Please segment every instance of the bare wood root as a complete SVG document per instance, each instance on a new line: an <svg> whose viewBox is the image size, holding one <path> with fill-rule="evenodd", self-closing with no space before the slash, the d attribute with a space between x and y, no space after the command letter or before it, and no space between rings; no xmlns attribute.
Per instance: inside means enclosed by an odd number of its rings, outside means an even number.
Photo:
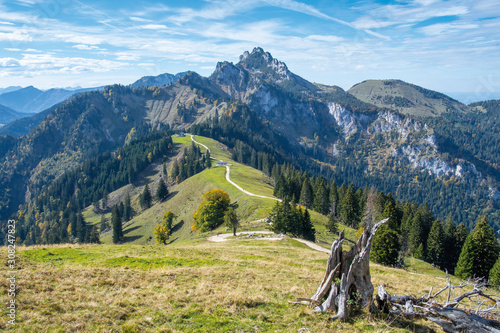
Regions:
<svg viewBox="0 0 500 333"><path fill-rule="evenodd" d="M342 251L342 245L345 238L344 231L341 231L337 240L332 243L331 253L328 259L324 276L321 283L316 292L310 299L304 298L296 298L302 305L304 301L308 301L316 306L314 312L321 312L331 310L338 313L331 318L345 320L349 317L349 303L354 303L361 308L367 307L372 305L373 287L369 267L369 257L371 246L375 232L382 224L388 221L388 219L384 219L370 228L366 228L357 242L349 251Z"/></svg>
<svg viewBox="0 0 500 333"><path fill-rule="evenodd" d="M447 285L432 295L432 288L427 297L416 298L410 295L400 296L389 295L383 286L379 286L376 301L378 309L396 316L402 316L406 318L426 318L441 326L445 332L457 332L500 333L500 313L500 295L496 294L486 294L485 289L489 287L495 287L480 279L470 279L455 286L451 284L448 274L447 277ZM455 289L462 289L468 286L472 286L472 291L466 292L450 301L451 296ZM437 302L436 297L448 289L446 301L441 303ZM469 308L464 310L456 308L462 305L460 302L466 299L469 300Z"/></svg>

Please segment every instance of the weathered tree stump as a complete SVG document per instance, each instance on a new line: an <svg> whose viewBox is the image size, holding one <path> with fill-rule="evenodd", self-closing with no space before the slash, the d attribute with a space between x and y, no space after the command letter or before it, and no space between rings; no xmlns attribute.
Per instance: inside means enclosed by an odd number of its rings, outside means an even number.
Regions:
<svg viewBox="0 0 500 333"><path fill-rule="evenodd" d="M349 315L349 301L356 304L359 308L364 308L372 305L373 286L371 282L371 278L369 266L369 257L371 246L375 232L382 224L388 221L388 219L384 219L373 226L366 228L357 242L349 251L342 251L342 244L344 240L344 231L340 231L338 239L333 242L330 255L328 259L325 274L319 287L314 295L310 298L296 298L297 302L303 304L312 304L316 305L314 311L319 312L331 310L337 313L332 319L337 319L346 320Z"/></svg>

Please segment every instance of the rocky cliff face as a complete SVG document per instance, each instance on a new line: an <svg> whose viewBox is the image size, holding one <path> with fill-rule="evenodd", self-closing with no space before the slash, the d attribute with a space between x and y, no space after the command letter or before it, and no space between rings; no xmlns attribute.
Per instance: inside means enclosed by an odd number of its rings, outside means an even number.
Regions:
<svg viewBox="0 0 500 333"><path fill-rule="evenodd" d="M368 159L379 156L389 149L389 156L397 159L417 170L424 170L437 177L454 175L459 178L482 177L474 165L464 160L460 160L457 164L453 165L443 160L439 152L436 138L432 130L426 124L390 111L383 111L373 114L356 113L349 110L336 103L328 104L329 112L335 122L343 131L343 138L348 146L353 134L358 133L355 140L364 140ZM377 141L375 145L370 143L378 133L384 142ZM338 156L337 146L335 151Z"/></svg>

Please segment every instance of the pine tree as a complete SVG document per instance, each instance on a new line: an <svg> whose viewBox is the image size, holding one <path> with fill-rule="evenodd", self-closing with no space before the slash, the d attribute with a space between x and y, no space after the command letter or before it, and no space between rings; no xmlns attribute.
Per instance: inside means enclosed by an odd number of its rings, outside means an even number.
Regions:
<svg viewBox="0 0 500 333"><path fill-rule="evenodd" d="M116 205L113 207L111 221L113 230L113 234L112 239L114 244L120 243L123 239L122 221L117 207Z"/></svg>
<svg viewBox="0 0 500 333"><path fill-rule="evenodd" d="M125 221L129 221L132 217L132 211L130 194L128 192L125 198L124 211L123 220Z"/></svg>
<svg viewBox="0 0 500 333"><path fill-rule="evenodd" d="M455 275L465 279L473 276L480 277L488 277L490 272L496 261L500 253L500 249L494 233L493 228L489 226L485 216L478 217L478 222L473 230L467 238L461 252L455 271Z"/></svg>
<svg viewBox="0 0 500 333"><path fill-rule="evenodd" d="M438 218L434 223L429 234L427 242L427 261L437 266L441 269L444 269L446 266L446 256L445 249L446 235L443 229L442 224Z"/></svg>
<svg viewBox="0 0 500 333"><path fill-rule="evenodd" d="M88 240L86 236L87 226L82 214L80 213L78 214L77 215L76 223L77 227L77 232L78 242L80 243L84 243L88 242Z"/></svg>
<svg viewBox="0 0 500 333"><path fill-rule="evenodd" d="M301 231L300 233L303 238L310 241L315 241L315 229L311 221L309 212L308 212L307 208L306 208L301 215Z"/></svg>
<svg viewBox="0 0 500 333"><path fill-rule="evenodd" d="M312 187L309 181L309 178L306 178L303 183L300 195L299 203L304 206L308 208L312 208L314 197Z"/></svg>
<svg viewBox="0 0 500 333"><path fill-rule="evenodd" d="M169 192L164 180L162 179L160 179L158 187L156 193L156 197L159 202L161 202L165 200L168 196Z"/></svg>
<svg viewBox="0 0 500 333"><path fill-rule="evenodd" d="M359 211L358 202L355 193L353 184L350 184L345 195L343 199L342 204L341 216L345 224L349 226L354 228L358 226L359 220Z"/></svg>
<svg viewBox="0 0 500 333"><path fill-rule="evenodd" d="M97 225L94 225L92 228L90 233L89 242L95 244L100 244L99 230Z"/></svg>
<svg viewBox="0 0 500 333"><path fill-rule="evenodd" d="M109 225L103 213L101 216L100 227L100 231L103 232L107 230L108 228L109 230Z"/></svg>
<svg viewBox="0 0 500 333"><path fill-rule="evenodd" d="M477 255L477 250L476 245L473 239L473 233L470 233L467 238L462 248L457 265L455 269L455 276L465 279L474 276L474 260Z"/></svg>
<svg viewBox="0 0 500 333"><path fill-rule="evenodd" d="M317 192L314 198L314 209L318 212L324 215L327 215L330 207L329 206L329 198L328 191L323 181L322 180L320 184L319 184Z"/></svg>
<svg viewBox="0 0 500 333"><path fill-rule="evenodd" d="M106 210L107 208L108 203L109 199L109 195L107 190L105 189L103 193L103 197L101 201L102 203L102 210Z"/></svg>
<svg viewBox="0 0 500 333"><path fill-rule="evenodd" d="M143 209L151 208L152 198L149 188L149 186L150 185L146 184L143 191L140 196L140 204Z"/></svg>
<svg viewBox="0 0 500 333"><path fill-rule="evenodd" d="M233 231L233 236L236 236L236 231L239 226L239 221L237 217L236 213L233 207L230 206L226 211L224 217L224 223L227 227L232 229Z"/></svg>
<svg viewBox="0 0 500 333"><path fill-rule="evenodd" d="M499 286L500 284L500 256L496 261L493 267L490 271L489 276L489 281L491 284Z"/></svg>
<svg viewBox="0 0 500 333"><path fill-rule="evenodd" d="M399 227L400 223L399 219L398 212L393 201L389 200L387 200L385 206L382 216L384 218L389 218L389 221L386 223L392 230L399 231Z"/></svg>
<svg viewBox="0 0 500 333"><path fill-rule="evenodd" d="M328 215L328 222L327 229L332 233L338 233L338 222L336 216L332 213Z"/></svg>
<svg viewBox="0 0 500 333"><path fill-rule="evenodd" d="M374 262L384 265L389 266L393 266L397 265L400 248L398 233L390 228L388 225L382 225L377 231L375 235L373 240L371 252L370 257Z"/></svg>
<svg viewBox="0 0 500 333"><path fill-rule="evenodd" d="M211 151L207 150L205 158L205 163L204 167L207 169L210 169L212 166L212 161L211 157L210 152Z"/></svg>
<svg viewBox="0 0 500 333"><path fill-rule="evenodd" d="M180 172L180 168L178 160L175 160L173 163L171 174L171 178L174 182L176 181L178 176Z"/></svg>

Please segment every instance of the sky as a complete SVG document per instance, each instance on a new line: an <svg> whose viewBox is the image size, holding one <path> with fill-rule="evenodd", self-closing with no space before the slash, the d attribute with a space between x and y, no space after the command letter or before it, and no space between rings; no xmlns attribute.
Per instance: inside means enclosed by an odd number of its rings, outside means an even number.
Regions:
<svg viewBox="0 0 500 333"><path fill-rule="evenodd" d="M345 89L366 79L399 79L448 94L464 102L500 98L500 0L488 0L340 1L324 0L309 1L287 0L187 0L180 1L128 0L115 1L100 0L0 0L0 87L32 85L41 89L60 87L90 87L117 83L129 84L143 76L192 70L207 77L213 72L218 61L230 61L236 63L243 52L259 46L287 64L290 70L310 81L330 85L337 85Z"/></svg>

